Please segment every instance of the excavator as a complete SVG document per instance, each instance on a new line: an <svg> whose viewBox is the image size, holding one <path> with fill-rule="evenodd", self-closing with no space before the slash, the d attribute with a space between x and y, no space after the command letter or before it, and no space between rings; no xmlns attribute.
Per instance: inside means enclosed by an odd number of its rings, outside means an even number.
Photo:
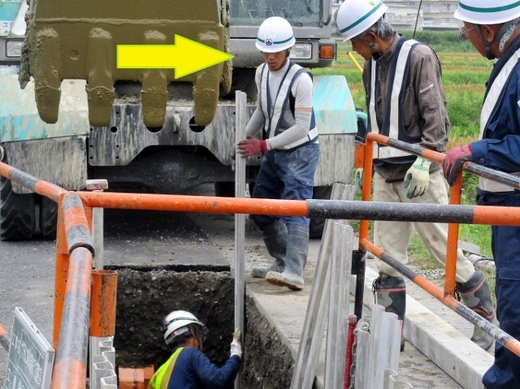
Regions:
<svg viewBox="0 0 520 389"><path fill-rule="evenodd" d="M254 44L258 27L268 16L282 16L290 22L295 32L296 42L290 58L308 69L330 66L336 55L336 42L333 38L332 0L133 0L13 0L0 2L0 94L0 160L41 179L54 183L68 190L84 190L88 179L106 179L110 191L142 192L186 194L202 184L213 183L216 195L234 196L235 90L247 93L249 115L253 112L256 104L255 68L264 61ZM313 80L316 120L320 135L321 158L315 177L315 198L328 198L333 182L350 182L358 120L356 111L345 76L315 76ZM0 240L55 239L57 204L1 177L0 182ZM121 45L175 45L182 37L230 55L228 60L192 73L175 76L179 69L163 68L118 68L117 48ZM252 185L261 159L253 157L248 160L247 181ZM320 235L320 220L311 221L311 236ZM181 60L189 61L189 51Z"/></svg>

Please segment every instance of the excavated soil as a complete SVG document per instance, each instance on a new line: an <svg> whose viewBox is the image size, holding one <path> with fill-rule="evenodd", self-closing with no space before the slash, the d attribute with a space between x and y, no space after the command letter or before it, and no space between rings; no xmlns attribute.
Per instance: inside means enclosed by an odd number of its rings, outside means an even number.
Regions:
<svg viewBox="0 0 520 389"><path fill-rule="evenodd" d="M122 268L118 270L118 281L116 331L114 342L116 350L116 364L121 367L154 365L156 369L169 357L170 352L165 346L160 329L161 319L173 310L182 309L194 313L198 319L205 323L209 331L205 345L205 352L212 361L219 366L227 360L233 331L234 313L234 281L228 271L213 272L209 271L185 271L181 272L161 269L149 270ZM241 387L251 389L280 389L289 388L293 370L293 359L290 351L286 345L282 344L280 337L258 310L251 298L246 298L246 319L243 350L243 364L241 372Z"/></svg>

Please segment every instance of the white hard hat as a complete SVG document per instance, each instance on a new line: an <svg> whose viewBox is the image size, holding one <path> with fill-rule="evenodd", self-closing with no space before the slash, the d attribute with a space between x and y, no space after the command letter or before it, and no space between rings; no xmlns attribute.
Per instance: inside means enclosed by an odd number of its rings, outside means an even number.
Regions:
<svg viewBox="0 0 520 389"><path fill-rule="evenodd" d="M280 52L289 48L295 44L295 40L292 27L288 21L284 18L275 16L267 19L260 25L257 36L256 46L261 52L272 53Z"/></svg>
<svg viewBox="0 0 520 389"><path fill-rule="evenodd" d="M465 22L476 24L485 24L487 25L504 23L520 17L520 2L517 0L494 0L491 2L488 0L459 0L458 7L454 13L454 17Z"/></svg>
<svg viewBox="0 0 520 389"><path fill-rule="evenodd" d="M197 319L194 315L187 311L178 310L170 313L163 319L161 328L164 333L164 339L167 345L171 343L173 339L177 336L185 333L189 330L188 326L191 324L197 324L204 328L204 324Z"/></svg>
<svg viewBox="0 0 520 389"><path fill-rule="evenodd" d="M337 14L337 25L339 30L345 41L349 40L366 31L380 19L389 8L379 0L345 0L340 7Z"/></svg>

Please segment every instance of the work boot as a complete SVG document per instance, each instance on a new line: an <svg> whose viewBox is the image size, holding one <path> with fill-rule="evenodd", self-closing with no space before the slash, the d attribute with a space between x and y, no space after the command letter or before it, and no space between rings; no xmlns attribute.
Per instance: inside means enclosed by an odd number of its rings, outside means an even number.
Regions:
<svg viewBox="0 0 520 389"><path fill-rule="evenodd" d="M285 260L287 241L287 228L282 220L278 218L275 222L259 227L262 232L265 245L268 252L275 260L271 266L253 267L251 273L254 278L265 278L268 271L283 272L285 268Z"/></svg>
<svg viewBox="0 0 520 389"><path fill-rule="evenodd" d="M497 326L499 325L497 320L489 286L484 275L479 269L475 269L474 275L466 283L457 283L457 290L461 296L463 301L466 306L493 324ZM484 350L489 350L493 344L494 338L476 325L475 324L473 333L471 340Z"/></svg>
<svg viewBox="0 0 520 389"><path fill-rule="evenodd" d="M381 276L374 280L372 288L374 295L374 302L384 307L386 312L391 312L396 314L399 320L401 320L401 343L400 350L403 351L405 344L405 339L403 335L404 321L406 306L406 285L404 279L400 277Z"/></svg>
<svg viewBox="0 0 520 389"><path fill-rule="evenodd" d="M309 228L307 225L295 223L287 223L287 246L285 262L285 268L283 272L269 271L264 279L271 283L280 286L287 286L289 289L297 291L302 290L304 286L303 271L307 262L309 233Z"/></svg>

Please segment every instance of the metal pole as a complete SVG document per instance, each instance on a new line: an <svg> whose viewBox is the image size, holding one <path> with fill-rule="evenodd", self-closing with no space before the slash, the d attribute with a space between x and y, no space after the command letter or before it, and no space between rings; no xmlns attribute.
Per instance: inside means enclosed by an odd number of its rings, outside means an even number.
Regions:
<svg viewBox="0 0 520 389"><path fill-rule="evenodd" d="M245 214L235 214L235 261L234 266L235 290L235 304L234 321L235 327L241 331L243 341L245 314L245 291L244 268L245 248L244 244L245 240ZM236 122L235 145L241 140L245 139L245 130L247 122L246 112L247 106L247 94L241 91L236 91ZM235 197L244 197L246 188L246 160L237 155L235 159ZM235 389L240 389L240 372L234 383Z"/></svg>
<svg viewBox="0 0 520 389"><path fill-rule="evenodd" d="M104 238L103 234L104 230L104 209L99 207L92 208L92 239L96 255L94 259L94 268L102 270L104 266ZM94 192L102 192L108 188L108 181L105 179L92 179L86 181L86 190Z"/></svg>
<svg viewBox="0 0 520 389"><path fill-rule="evenodd" d="M491 323L475 312L449 295L445 295L444 291L392 257L383 251L377 246L365 239L360 244L367 248L371 252L396 270L419 286L424 290L467 320L481 328L487 333L491 335L495 340L503 345L509 350L520 357L520 342L516 339Z"/></svg>
<svg viewBox="0 0 520 389"><path fill-rule="evenodd" d="M89 317L92 259L92 252L85 248L79 247L72 251L70 258L69 275L67 281L67 288L62 315L62 323L59 338L59 346L57 351L51 389L84 389L86 385L88 332L89 332Z"/></svg>
<svg viewBox="0 0 520 389"><path fill-rule="evenodd" d="M63 203L62 198L58 203L57 228L56 251L55 278L54 305L53 341L53 347L56 351L58 349L59 337L63 307L65 296L69 265L69 255L66 238L66 231L64 221L64 214L62 205Z"/></svg>

